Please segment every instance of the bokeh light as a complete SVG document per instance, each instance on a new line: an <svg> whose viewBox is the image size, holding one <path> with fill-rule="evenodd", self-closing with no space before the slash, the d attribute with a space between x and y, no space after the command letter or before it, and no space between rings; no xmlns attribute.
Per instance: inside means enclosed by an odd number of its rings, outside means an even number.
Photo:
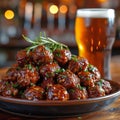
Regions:
<svg viewBox="0 0 120 120"><path fill-rule="evenodd" d="M68 10L67 6L65 5L61 5L60 8L60 12L64 14L66 14Z"/></svg>
<svg viewBox="0 0 120 120"><path fill-rule="evenodd" d="M104 3L108 0L98 0L98 2L103 3Z"/></svg>
<svg viewBox="0 0 120 120"><path fill-rule="evenodd" d="M58 11L58 7L55 5L51 5L49 9L50 13L52 14L56 14Z"/></svg>
<svg viewBox="0 0 120 120"><path fill-rule="evenodd" d="M10 20L11 19L15 18L14 17L14 12L11 10L6 10L4 14L5 18Z"/></svg>

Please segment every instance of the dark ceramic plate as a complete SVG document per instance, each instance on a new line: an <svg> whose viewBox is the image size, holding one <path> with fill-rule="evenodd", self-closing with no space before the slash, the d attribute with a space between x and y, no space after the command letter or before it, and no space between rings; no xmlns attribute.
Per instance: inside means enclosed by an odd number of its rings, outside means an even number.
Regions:
<svg viewBox="0 0 120 120"><path fill-rule="evenodd" d="M38 118L57 117L75 116L77 116L81 114L90 112L94 111L99 110L104 107L114 102L120 95L120 84L117 83L113 81L110 81L111 84L113 88L113 90L111 94L103 97L94 98L83 100L79 100L61 101L40 101L38 102L25 100L19 99L9 98L0 96L0 109L7 112L19 115L25 116Z"/></svg>

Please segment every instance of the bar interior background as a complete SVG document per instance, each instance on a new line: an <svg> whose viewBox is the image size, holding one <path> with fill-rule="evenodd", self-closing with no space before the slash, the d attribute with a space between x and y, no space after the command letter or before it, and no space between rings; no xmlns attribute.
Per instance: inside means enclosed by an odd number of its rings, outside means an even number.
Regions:
<svg viewBox="0 0 120 120"><path fill-rule="evenodd" d="M8 0L2 0L0 3L0 68L2 67L6 67L14 63L15 59L15 56L17 51L24 48L28 46L29 44L24 41L21 35L23 34L31 38L31 39L38 35L40 31L46 32L48 36L49 36L56 40L66 44L70 47L72 53L77 54L77 48L74 36L74 23L75 19L76 11L79 8L112 8L116 10L116 37L115 42L113 48L112 55L116 55L120 54L120 0Z"/></svg>

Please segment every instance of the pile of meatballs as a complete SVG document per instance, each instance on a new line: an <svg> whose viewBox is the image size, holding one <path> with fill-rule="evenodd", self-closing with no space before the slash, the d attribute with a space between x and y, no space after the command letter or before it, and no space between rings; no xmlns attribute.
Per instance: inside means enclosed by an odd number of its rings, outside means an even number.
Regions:
<svg viewBox="0 0 120 120"><path fill-rule="evenodd" d="M101 79L101 76L99 71L94 65L90 64L88 60L85 58L75 55L71 54L70 50L68 49L64 49L56 48L55 50L51 52L51 50L47 48L43 45L40 45L28 52L25 48L17 52L16 57L16 63L10 67L6 73L2 78L0 81L0 95L2 96L16 98L25 99L33 101L47 100L51 100L55 101L58 100L62 101L73 100L78 100L92 98L103 96L104 96L111 93L112 87L108 81L103 79Z"/></svg>

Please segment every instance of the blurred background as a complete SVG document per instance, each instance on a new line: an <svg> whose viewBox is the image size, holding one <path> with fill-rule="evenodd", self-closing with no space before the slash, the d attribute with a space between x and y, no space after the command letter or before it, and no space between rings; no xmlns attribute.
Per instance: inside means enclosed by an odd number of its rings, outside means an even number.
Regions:
<svg viewBox="0 0 120 120"><path fill-rule="evenodd" d="M47 36L48 36L56 40L66 44L69 46L73 54L77 54L77 47L74 36L74 24L75 20L76 10L80 8L112 8L116 10L116 37L115 42L113 48L112 55L116 55L120 54L120 0L3 0L1 1L0 2L0 68L9 66L15 62L15 58L16 54L17 51L24 48L28 46L29 44L24 41L21 35L23 34L33 39L38 35L39 35L40 30L42 32L46 32Z"/></svg>

